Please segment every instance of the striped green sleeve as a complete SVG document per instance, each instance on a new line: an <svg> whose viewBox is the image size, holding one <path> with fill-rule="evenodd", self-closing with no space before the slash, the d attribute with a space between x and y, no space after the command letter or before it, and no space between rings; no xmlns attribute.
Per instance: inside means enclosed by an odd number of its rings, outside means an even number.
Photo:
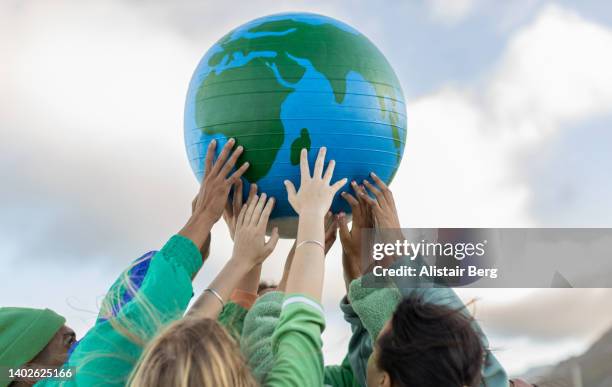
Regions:
<svg viewBox="0 0 612 387"><path fill-rule="evenodd" d="M263 386L322 386L324 377L321 334L325 326L323 311L321 304L304 295L298 294L291 294L286 296L282 306L279 324L275 330L272 338L273 344L273 365L264 382Z"/></svg>

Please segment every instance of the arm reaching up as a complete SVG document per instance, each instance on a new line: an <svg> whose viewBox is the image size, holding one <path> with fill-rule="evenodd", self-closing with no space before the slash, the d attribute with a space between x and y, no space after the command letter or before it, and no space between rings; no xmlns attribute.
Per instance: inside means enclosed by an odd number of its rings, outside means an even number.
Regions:
<svg viewBox="0 0 612 387"><path fill-rule="evenodd" d="M344 192L340 195L350 204L353 216L351 229L349 230L346 216L343 212L337 216L339 225L339 231L342 248L342 260L345 285L347 292L352 281L360 277L362 272L361 264L362 256L362 233L363 229L374 228L374 221L370 205L363 199L364 188L359 186L355 181L351 181L351 187L358 198L347 192Z"/></svg>
<svg viewBox="0 0 612 387"><path fill-rule="evenodd" d="M211 318L216 319L224 304L243 277L256 266L261 264L272 252L279 238L278 231L275 227L270 238L266 243L265 233L269 217L274 204L274 198L268 199L264 192L261 196L254 195L248 203L243 205L236 222L234 247L232 256L221 271L194 304L187 314L191 317L200 318Z"/></svg>
<svg viewBox="0 0 612 387"><path fill-rule="evenodd" d="M243 189L243 184L241 178L234 184L233 191L233 197L231 202L228 201L225 209L223 215L224 220L227 224L230 236L234 242L235 238L235 233L238 219L243 203L242 191ZM238 284L236 290L248 293L256 296L260 280L262 265L258 264L251 269ZM249 194L247 199L247 203L251 201L253 197L257 194L257 185L253 183L249 188Z"/></svg>
<svg viewBox="0 0 612 387"><path fill-rule="evenodd" d="M335 242L337 238L339 224L337 219L333 215L329 210L326 215L324 220L325 226L325 239L324 246L325 244L324 254L327 255L327 254ZM294 242L289 252L284 265L283 274L278 286L278 291L285 292L286 288L286 284L295 252L296 243Z"/></svg>
<svg viewBox="0 0 612 387"><path fill-rule="evenodd" d="M322 147L319 151L315 164L312 177L311 176L307 159L307 152L304 148L301 153L300 167L301 173L301 184L298 192L290 181L286 180L285 184L287 189L289 202L299 216L298 228L295 253L288 278L286 288L286 293L303 293L320 302L322 289L324 268L324 217L331 205L332 200L337 191L346 183L346 177L330 185L335 165L334 159L330 161L324 174L324 167L326 148Z"/></svg>

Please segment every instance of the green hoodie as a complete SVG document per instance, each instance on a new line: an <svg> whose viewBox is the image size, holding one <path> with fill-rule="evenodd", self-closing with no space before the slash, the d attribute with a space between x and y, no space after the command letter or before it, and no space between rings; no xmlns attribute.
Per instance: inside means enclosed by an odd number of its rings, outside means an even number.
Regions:
<svg viewBox="0 0 612 387"><path fill-rule="evenodd" d="M108 318L99 318L95 326L87 332L77 345L64 367L74 367L74 377L68 381L48 380L39 381L36 386L110 386L124 386L144 347L160 328L177 319L181 318L193 294L192 279L202 265L202 257L197 247L189 239L175 234L151 260L145 277L136 293ZM115 292L117 283L110 290Z"/></svg>

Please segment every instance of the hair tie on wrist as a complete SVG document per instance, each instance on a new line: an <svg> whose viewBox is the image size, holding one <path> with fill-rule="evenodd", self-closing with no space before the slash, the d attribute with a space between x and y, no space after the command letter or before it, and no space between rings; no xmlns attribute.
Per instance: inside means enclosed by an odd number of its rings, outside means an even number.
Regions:
<svg viewBox="0 0 612 387"><path fill-rule="evenodd" d="M296 249L305 244L314 244L320 246L324 251L325 249L325 248L324 244L316 240L305 240L296 245Z"/></svg>
<svg viewBox="0 0 612 387"><path fill-rule="evenodd" d="M203 291L205 292L209 292L215 296L219 301L220 302L222 307L226 306L225 305L225 303L223 299L219 293L214 289L210 288L208 288Z"/></svg>

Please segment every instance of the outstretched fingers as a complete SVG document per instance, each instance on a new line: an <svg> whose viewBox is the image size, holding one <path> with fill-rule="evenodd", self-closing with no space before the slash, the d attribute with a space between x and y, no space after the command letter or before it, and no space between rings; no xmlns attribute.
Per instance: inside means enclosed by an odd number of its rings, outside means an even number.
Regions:
<svg viewBox="0 0 612 387"><path fill-rule="evenodd" d="M249 162L245 162L233 173L229 177L227 180L230 184L232 184L238 180L239 180L249 167L250 166Z"/></svg>
<svg viewBox="0 0 612 387"><path fill-rule="evenodd" d="M241 228L244 223L245 216L247 211L247 203L243 204L239 213L236 223L236 231L240 228Z"/></svg>
<svg viewBox="0 0 612 387"><path fill-rule="evenodd" d="M274 207L275 201L274 197L270 197L265 206L258 221L258 222L257 226L266 228L268 223L269 217Z"/></svg>
<svg viewBox="0 0 612 387"><path fill-rule="evenodd" d="M243 184L241 179L237 179L239 180L235 182L233 186L233 198L231 208L231 216L235 216L240 213L239 212L242 206L243 202L242 192L243 188Z"/></svg>
<svg viewBox="0 0 612 387"><path fill-rule="evenodd" d="M267 199L267 194L263 192L260 196L258 201L254 209L250 223L252 225L257 225L259 221Z"/></svg>
<svg viewBox="0 0 612 387"><path fill-rule="evenodd" d="M247 202L247 206L244 217L244 225L247 225L251 223L251 219L252 219L255 208L256 207L259 200L259 195L255 195Z"/></svg>
<svg viewBox="0 0 612 387"><path fill-rule="evenodd" d="M381 208L385 206L386 204L386 200L382 192L376 187L367 180L364 180L363 183L368 190L374 195L378 204Z"/></svg>
<svg viewBox="0 0 612 387"><path fill-rule="evenodd" d="M343 199L350 205L352 212L355 212L356 210L360 210L358 200L351 194L347 192L343 192L340 194Z"/></svg>
<svg viewBox="0 0 612 387"><path fill-rule="evenodd" d="M213 166L214 157L216 148L216 143L217 143L215 139L213 139L208 145L208 146L205 158L205 176L208 176Z"/></svg>
<svg viewBox="0 0 612 387"><path fill-rule="evenodd" d="M225 177L230 173L234 166L235 166L238 159L243 152L244 148L242 146L238 146L236 150L232 152L231 156L229 158L221 170L220 174Z"/></svg>
<svg viewBox="0 0 612 387"><path fill-rule="evenodd" d="M264 249L266 256L269 256L273 251L276 246L280 236L279 235L278 228L276 227L275 226L268 241L264 244Z"/></svg>
<svg viewBox="0 0 612 387"><path fill-rule="evenodd" d="M370 197L366 190L362 188L358 194L359 199L361 200L371 208L376 209L380 209L380 207L378 201Z"/></svg>
<svg viewBox="0 0 612 387"><path fill-rule="evenodd" d="M235 143L235 139L230 138L225 145L221 151L217 159L214 163L211 169L211 174L219 174L227 159L231 150Z"/></svg>
<svg viewBox="0 0 612 387"><path fill-rule="evenodd" d="M337 191L341 189L347 182L347 178L342 178L342 179L334 183L331 187L332 193L335 195Z"/></svg>
<svg viewBox="0 0 612 387"><path fill-rule="evenodd" d="M251 200L251 198L257 194L257 190L258 188L257 184L253 183L250 185L249 192L249 193L247 201L250 200Z"/></svg>
<svg viewBox="0 0 612 387"><path fill-rule="evenodd" d="M285 180L284 182L287 192L288 196L288 200L290 204L294 203L297 194L296 189L293 183L289 180Z"/></svg>
<svg viewBox="0 0 612 387"><path fill-rule="evenodd" d="M322 146L319 150L315 163L314 169L313 178L322 178L323 174L323 170L325 161L326 152L327 148Z"/></svg>
<svg viewBox="0 0 612 387"><path fill-rule="evenodd" d="M300 157L300 167L301 179L302 183L307 179L311 179L310 171L308 163L308 153L305 147L301 150Z"/></svg>
<svg viewBox="0 0 612 387"><path fill-rule="evenodd" d="M349 229L348 227L348 223L346 215L343 212L337 215L337 221L339 229L339 233L341 242L344 245L350 243L351 234Z"/></svg>
<svg viewBox="0 0 612 387"><path fill-rule="evenodd" d="M381 179L373 172L371 172L370 175L373 180L374 180L375 184L379 187L387 202L391 202L393 199L391 191L388 187L386 183Z"/></svg>
<svg viewBox="0 0 612 387"><path fill-rule="evenodd" d="M327 183L329 183L331 181L335 167L335 160L330 160L328 164L327 168L323 177L323 180Z"/></svg>

